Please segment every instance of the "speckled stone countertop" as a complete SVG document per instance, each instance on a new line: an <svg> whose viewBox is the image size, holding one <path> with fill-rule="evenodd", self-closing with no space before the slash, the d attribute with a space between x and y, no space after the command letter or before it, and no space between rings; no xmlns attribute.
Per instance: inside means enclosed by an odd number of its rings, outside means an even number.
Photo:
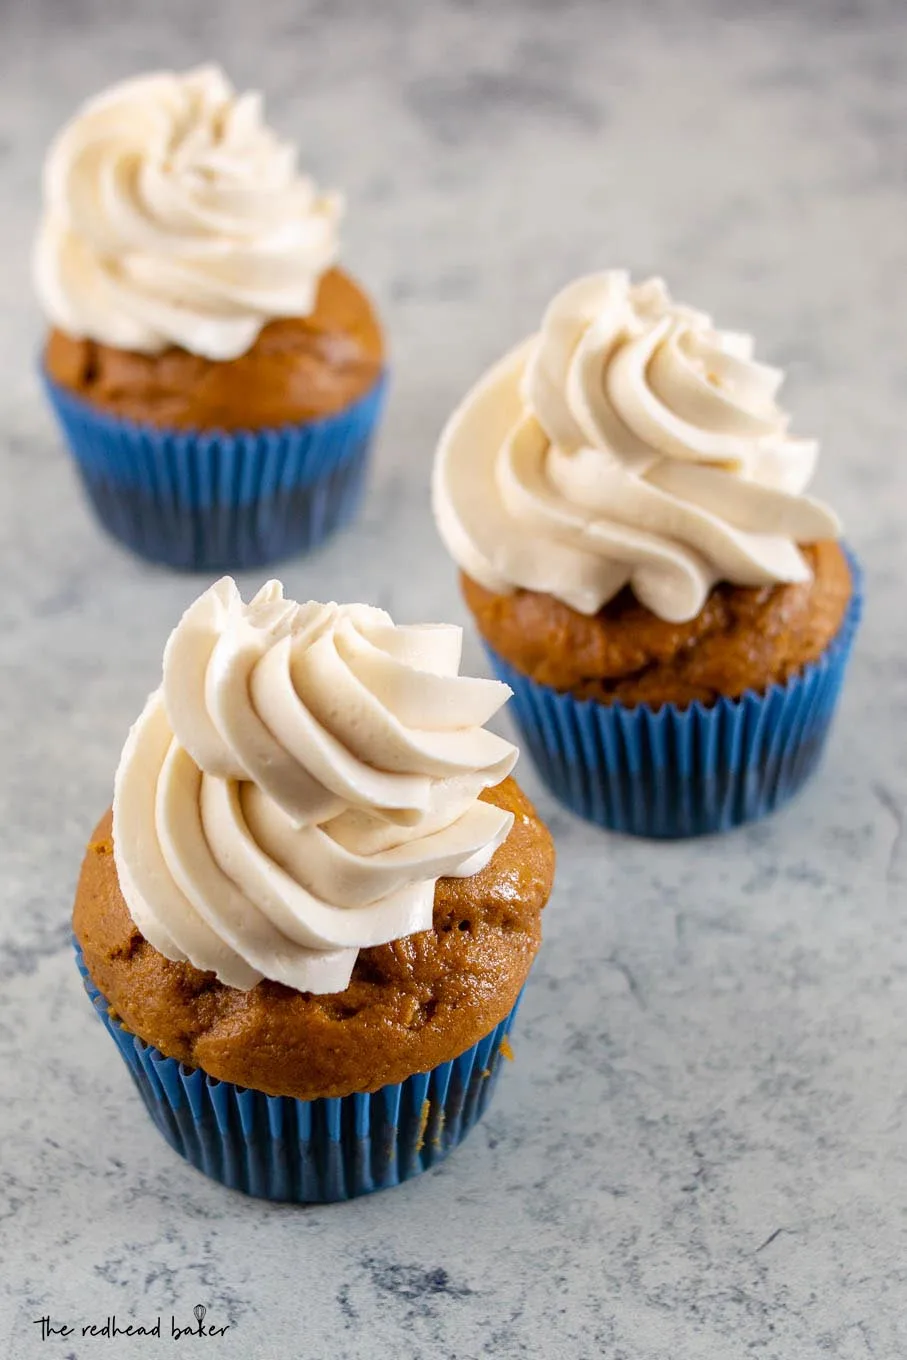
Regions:
<svg viewBox="0 0 907 1360"><path fill-rule="evenodd" d="M683 1360L899 1359L907 1352L907 835L905 316L907 312L907 10L900 4L608 0L608 4L303 3L110 5L101 0L4 6L0 93L0 357L0 628L2 671L0 1102L0 1356L127 1360L166 1352L171 1340L41 1340L34 1320L187 1324L198 1302L227 1330L205 1353L265 1360L469 1360L477 1356ZM654 845L601 835L554 807L525 761L520 776L556 832L561 861L543 949L515 1039L516 1056L486 1120L448 1164L405 1188L347 1206L293 1210L242 1200L184 1166L155 1133L78 985L67 920L83 844L108 800L119 747L159 669L163 640L202 582L146 568L105 539L89 517L38 391L31 364L40 329L26 275L42 150L78 99L127 72L219 58L241 84L263 84L274 122L299 139L315 172L348 190L347 260L374 288L389 324L397 375L370 498L359 530L282 572L293 595L376 601L402 621L466 618L429 518L427 482L434 438L451 404L491 358L533 326L551 292L577 272L612 265L665 273L676 293L759 337L763 353L786 368L797 428L824 441L818 490L839 505L868 572L869 608L823 774L793 807L764 825L701 843ZM471 634L466 659L483 665Z"/></svg>

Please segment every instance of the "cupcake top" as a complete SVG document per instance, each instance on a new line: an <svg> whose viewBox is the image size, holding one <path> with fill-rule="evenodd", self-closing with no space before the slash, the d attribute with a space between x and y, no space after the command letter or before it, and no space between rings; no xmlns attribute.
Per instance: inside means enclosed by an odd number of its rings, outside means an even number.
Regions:
<svg viewBox="0 0 907 1360"><path fill-rule="evenodd" d="M152 946L171 960L187 961L233 988L250 989L263 977L309 993L337 992L347 987L358 951L431 928L435 883L441 876L468 877L482 870L508 835L514 815L478 795L507 777L517 758L516 748L483 727L511 694L500 682L458 676L461 630L446 625L396 626L385 612L366 606L291 602L272 580L246 606L232 579L223 578L186 611L166 646L162 681L127 738L116 776L113 815L114 856L121 890L133 920Z"/></svg>
<svg viewBox="0 0 907 1360"><path fill-rule="evenodd" d="M551 595L579 612L592 615L628 585L641 603L665 621L680 622L697 617L716 582L758 586L809 580L811 571L798 546L839 536L840 522L829 508L803 493L816 467L817 444L788 434L789 419L776 402L783 374L754 360L751 337L715 329L709 316L673 301L661 279L632 284L626 273L613 271L580 278L557 295L543 318L541 329L502 359L479 381L450 418L440 440L433 480L433 503L440 534L463 572L488 590L504 594L520 588Z"/></svg>
<svg viewBox="0 0 907 1360"><path fill-rule="evenodd" d="M219 68L206 66L181 74L162 72L123 81L83 105L50 146L44 170L44 213L35 253L35 282L49 321L68 335L150 355L174 345L210 360L232 359L249 350L267 321L311 313L321 277L337 257L340 202L336 195L323 195L296 168L296 150L265 125L259 94L237 95Z"/></svg>

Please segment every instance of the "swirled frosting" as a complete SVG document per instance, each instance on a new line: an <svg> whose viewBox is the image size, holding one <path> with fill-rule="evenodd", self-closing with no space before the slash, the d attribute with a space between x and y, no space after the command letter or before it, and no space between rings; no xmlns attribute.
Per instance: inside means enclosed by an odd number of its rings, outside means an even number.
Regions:
<svg viewBox="0 0 907 1360"><path fill-rule="evenodd" d="M347 987L358 950L431 928L435 882L441 876L470 876L485 866L509 832L513 815L477 798L481 791L505 778L515 764L517 749L483 727L511 692L500 682L458 676L462 632L449 626L395 626L386 612L365 606L291 602L272 580L245 606L232 579L224 577L189 607L166 646L161 687L152 694L125 744L116 776L113 818L115 863L126 904L143 935L168 959L187 960L235 988L248 989L264 977L306 992L336 992Z"/></svg>
<svg viewBox="0 0 907 1360"><path fill-rule="evenodd" d="M234 358L249 349L267 320L311 313L321 275L337 258L340 203L336 195L321 196L311 181L296 172L296 152L264 124L259 94L237 95L219 68L203 67L184 74L156 73L121 82L82 106L51 146L44 168L45 209L35 252L35 276L40 299L50 321L71 336L151 354L172 344L215 361Z"/></svg>
<svg viewBox="0 0 907 1360"><path fill-rule="evenodd" d="M718 580L748 587L809 580L810 570L797 545L839 536L840 523L830 508L803 494L815 467L817 444L788 435L788 420L775 399L783 374L754 360L750 337L716 330L708 316L674 302L658 278L634 286L625 273L615 271L584 277L564 289L548 307L540 331L491 368L454 412L442 434L434 469L433 501L438 530L459 566L481 585L502 594L520 588L551 594L581 613L593 614L627 585L658 616L673 623L695 618Z"/></svg>

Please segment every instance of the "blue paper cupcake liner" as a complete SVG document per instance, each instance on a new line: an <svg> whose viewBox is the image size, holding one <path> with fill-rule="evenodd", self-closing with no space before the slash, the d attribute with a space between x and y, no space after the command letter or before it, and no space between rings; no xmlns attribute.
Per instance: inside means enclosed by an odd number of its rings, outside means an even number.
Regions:
<svg viewBox="0 0 907 1360"><path fill-rule="evenodd" d="M123 544L148 560L179 569L213 572L259 567L312 549L355 516L363 493L370 445L383 406L387 383L385 374L363 398L335 415L305 423L253 431L228 432L163 429L106 414L52 381L45 372L43 376L48 395L90 500L102 525Z"/></svg>
<svg viewBox="0 0 907 1360"><path fill-rule="evenodd" d="M308 1101L272 1096L216 1079L165 1056L124 1028L90 978L79 946L74 941L78 967L95 1010L126 1063L151 1119L171 1147L204 1174L226 1186L260 1198L301 1203L323 1203L345 1200L401 1184L442 1161L466 1136L486 1110L507 1050L505 1042L516 1016L522 992L508 1015L485 1038L453 1060L372 1093Z"/></svg>
<svg viewBox="0 0 907 1360"><path fill-rule="evenodd" d="M485 645L496 674L514 689L511 710L540 775L556 798L580 816L606 829L652 838L680 838L722 831L769 814L794 796L814 772L823 753L862 609L862 575L856 559L848 552L854 590L843 624L824 654L785 683L733 699L725 698L708 707L696 702L684 709L581 700L533 681Z"/></svg>

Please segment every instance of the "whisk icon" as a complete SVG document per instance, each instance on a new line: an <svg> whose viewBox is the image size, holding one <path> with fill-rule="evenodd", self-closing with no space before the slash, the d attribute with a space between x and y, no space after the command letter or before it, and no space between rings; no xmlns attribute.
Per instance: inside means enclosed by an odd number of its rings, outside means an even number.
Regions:
<svg viewBox="0 0 907 1360"><path fill-rule="evenodd" d="M194 1315L199 1324L201 1324L206 1313L206 1306L199 1304L194 1307Z"/></svg>

